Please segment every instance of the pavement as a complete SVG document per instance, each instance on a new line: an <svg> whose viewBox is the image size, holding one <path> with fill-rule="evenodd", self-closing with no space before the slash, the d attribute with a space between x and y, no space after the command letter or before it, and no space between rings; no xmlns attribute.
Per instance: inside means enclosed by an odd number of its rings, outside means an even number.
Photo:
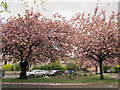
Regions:
<svg viewBox="0 0 120 90"><path fill-rule="evenodd" d="M14 78L19 78L19 75L5 75L2 79Z"/></svg>
<svg viewBox="0 0 120 90"><path fill-rule="evenodd" d="M86 84L88 83L82 84L84 83L78 84L69 84L65 83L67 84L55 83L2 83L2 87L4 88L8 87L6 88L14 88L12 87L17 88L118 88L118 84Z"/></svg>
<svg viewBox="0 0 120 90"><path fill-rule="evenodd" d="M110 75L111 78L116 79L120 79L120 77L117 75Z"/></svg>

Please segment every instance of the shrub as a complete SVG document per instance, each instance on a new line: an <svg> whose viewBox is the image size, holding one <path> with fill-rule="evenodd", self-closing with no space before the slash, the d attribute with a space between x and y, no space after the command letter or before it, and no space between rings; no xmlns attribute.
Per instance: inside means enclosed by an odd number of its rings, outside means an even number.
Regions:
<svg viewBox="0 0 120 90"><path fill-rule="evenodd" d="M107 72L107 71L112 67L108 66L105 66L103 69L106 74Z"/></svg>
<svg viewBox="0 0 120 90"><path fill-rule="evenodd" d="M70 77L69 76L69 74L66 74L66 78Z"/></svg>
<svg viewBox="0 0 120 90"><path fill-rule="evenodd" d="M118 73L118 68L117 67L113 67L115 73Z"/></svg>
<svg viewBox="0 0 120 90"><path fill-rule="evenodd" d="M93 72L89 72L90 77L91 76L95 74Z"/></svg>
<svg viewBox="0 0 120 90"><path fill-rule="evenodd" d="M84 75L80 74L79 73L79 77L82 77Z"/></svg>
<svg viewBox="0 0 120 90"><path fill-rule="evenodd" d="M21 67L18 63L16 67L15 65L15 70L17 71L21 71Z"/></svg>
<svg viewBox="0 0 120 90"><path fill-rule="evenodd" d="M60 61L55 61L57 62L52 63L54 62L41 66L40 67L41 70L59 70L64 71L64 67L63 69L61 65L59 62ZM38 68L39 70L39 67Z"/></svg>
<svg viewBox="0 0 120 90"><path fill-rule="evenodd" d="M13 65L9 64L7 64L2 67L5 71L12 71L13 69Z"/></svg>
<svg viewBox="0 0 120 90"><path fill-rule="evenodd" d="M32 70L39 69L40 69L40 66L33 66Z"/></svg>
<svg viewBox="0 0 120 90"><path fill-rule="evenodd" d="M48 65L48 70L61 70L63 73L66 69L66 67L62 67L61 63L58 61L54 62L53 64L53 62L49 64Z"/></svg>
<svg viewBox="0 0 120 90"><path fill-rule="evenodd" d="M84 76L87 76L87 73L84 73Z"/></svg>
<svg viewBox="0 0 120 90"><path fill-rule="evenodd" d="M67 69L68 70L72 70L76 71L79 70L79 66L73 63L69 63L66 65Z"/></svg>
<svg viewBox="0 0 120 90"><path fill-rule="evenodd" d="M62 77L66 77L66 75L64 74L62 74Z"/></svg>
<svg viewBox="0 0 120 90"><path fill-rule="evenodd" d="M64 72L65 72L66 69L67 71L67 67L61 67L61 71Z"/></svg>
<svg viewBox="0 0 120 90"><path fill-rule="evenodd" d="M55 70L61 70L62 68L62 66L60 62L58 61L54 62L56 63L51 63L52 65L52 69Z"/></svg>
<svg viewBox="0 0 120 90"><path fill-rule="evenodd" d="M69 75L70 79L72 76L70 73Z"/></svg>
<svg viewBox="0 0 120 90"><path fill-rule="evenodd" d="M77 73L72 73L72 76L75 77L77 76Z"/></svg>
<svg viewBox="0 0 120 90"><path fill-rule="evenodd" d="M59 66L54 67L53 65L53 69L56 70L61 70L62 68L63 67Z"/></svg>
<svg viewBox="0 0 120 90"><path fill-rule="evenodd" d="M50 66L48 65L43 65L45 66L40 66L40 69L43 70L49 70Z"/></svg>
<svg viewBox="0 0 120 90"><path fill-rule="evenodd" d="M59 61L56 61L54 64L53 62L45 65L39 66L33 66L32 70L36 69L47 70L61 70L63 73L67 68L66 67L62 67L62 66Z"/></svg>

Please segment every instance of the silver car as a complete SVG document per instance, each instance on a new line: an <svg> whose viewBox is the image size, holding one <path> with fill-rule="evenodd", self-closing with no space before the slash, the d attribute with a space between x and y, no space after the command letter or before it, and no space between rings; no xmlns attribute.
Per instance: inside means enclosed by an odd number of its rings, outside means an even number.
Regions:
<svg viewBox="0 0 120 90"><path fill-rule="evenodd" d="M46 70L34 70L30 72L28 72L27 71L26 76L31 77L42 77L46 76L47 72Z"/></svg>

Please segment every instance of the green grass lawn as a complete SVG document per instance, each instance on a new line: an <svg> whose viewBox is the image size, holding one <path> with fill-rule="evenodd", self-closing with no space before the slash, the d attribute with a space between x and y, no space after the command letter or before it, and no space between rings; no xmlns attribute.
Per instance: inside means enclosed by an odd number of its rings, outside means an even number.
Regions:
<svg viewBox="0 0 120 90"><path fill-rule="evenodd" d="M21 80L22 79L2 79L3 84L4 82L15 83L94 83L98 84L109 83L107 84L112 83L118 83L118 79L111 79L108 75L104 75L105 80L100 80L99 78L101 77L97 75L98 76L92 76L80 78L73 78L75 79L65 78L67 79L52 77L54 78L42 78L38 77L34 78L29 78Z"/></svg>

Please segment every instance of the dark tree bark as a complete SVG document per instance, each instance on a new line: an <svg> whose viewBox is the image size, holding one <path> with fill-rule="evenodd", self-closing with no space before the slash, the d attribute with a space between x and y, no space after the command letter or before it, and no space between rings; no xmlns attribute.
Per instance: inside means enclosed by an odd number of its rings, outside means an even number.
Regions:
<svg viewBox="0 0 120 90"><path fill-rule="evenodd" d="M22 61L20 62L21 70L20 77L18 78L22 79L26 79L26 77L27 79L26 74L28 63L28 61L24 61L23 63Z"/></svg>
<svg viewBox="0 0 120 90"><path fill-rule="evenodd" d="M19 49L19 50L21 54L20 53L21 58L20 67L21 65L21 70L20 77L18 78L22 79L26 79L27 77L26 76L26 72L29 66L28 63L28 61L27 61L29 57L32 52L32 48L31 50L32 47L35 43L29 47L30 52L28 52L28 54L25 59L23 63L23 58L24 54L23 56L23 51Z"/></svg>
<svg viewBox="0 0 120 90"><path fill-rule="evenodd" d="M95 74L97 75L98 70L96 69L99 67L95 66Z"/></svg>
<svg viewBox="0 0 120 90"><path fill-rule="evenodd" d="M102 63L102 62L99 63L100 67L100 80L104 80L103 72Z"/></svg>

